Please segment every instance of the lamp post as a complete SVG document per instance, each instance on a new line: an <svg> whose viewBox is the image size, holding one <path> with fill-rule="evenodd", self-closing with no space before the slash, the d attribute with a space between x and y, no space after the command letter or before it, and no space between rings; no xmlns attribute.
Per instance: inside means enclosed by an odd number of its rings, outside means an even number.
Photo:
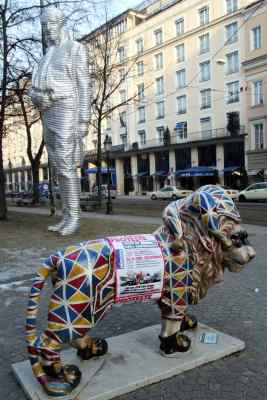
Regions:
<svg viewBox="0 0 267 400"><path fill-rule="evenodd" d="M108 192L108 197L106 205L106 214L110 214L113 212L112 208L112 204L110 192L110 153L112 145L112 140L110 136L108 135L106 135L104 142L104 148L106 155L107 166L108 182L107 186Z"/></svg>

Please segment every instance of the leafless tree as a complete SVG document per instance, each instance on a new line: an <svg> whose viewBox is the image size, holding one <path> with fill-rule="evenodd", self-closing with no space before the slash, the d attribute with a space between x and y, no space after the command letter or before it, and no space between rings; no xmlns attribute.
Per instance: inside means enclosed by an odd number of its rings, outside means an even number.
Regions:
<svg viewBox="0 0 267 400"><path fill-rule="evenodd" d="M101 175L103 130L104 124L111 118L115 111L125 110L125 106L130 104L137 100L140 95L137 91L129 96L126 90L122 89L125 83L134 73L138 56L127 57L126 50L126 46L123 39L124 27L123 22L120 18L108 20L106 10L105 15L106 22L88 35L82 38L82 41L86 43L88 48L94 97L92 105L92 116L90 124L90 130L96 133L97 139L96 144L97 148L96 165L97 163L96 184L98 190L99 202L101 202ZM121 126L124 126L127 130L126 121L121 118Z"/></svg>
<svg viewBox="0 0 267 400"><path fill-rule="evenodd" d="M97 2L93 0L88 1L84 0L61 0L57 1L51 0L44 1L40 4L39 0L4 0L0 6L0 62L3 66L0 70L1 75L0 79L1 85L0 102L0 219L6 219L7 213L7 209L5 195L5 178L3 160L3 139L6 132L5 126L7 114L7 110L13 102L16 103L21 93L21 88L19 88L15 95L14 88L17 87L18 77L26 72L26 75L30 74L31 70L25 71L25 64L32 66L40 56L42 51L39 18L43 7L47 7L52 4L57 5L61 5L67 13L68 20L72 27L74 34L78 25L83 21L88 21L92 15L96 12ZM29 108L24 106L20 103L23 117L25 122ZM28 151L31 146L31 139L29 126L26 126L27 136L29 140L27 147ZM30 156L31 152L27 151L32 165L39 164ZM42 141L39 149L41 150L43 146ZM36 157L39 158L39 150ZM99 3L103 3L107 0L105 0ZM29 124L29 118L27 120Z"/></svg>

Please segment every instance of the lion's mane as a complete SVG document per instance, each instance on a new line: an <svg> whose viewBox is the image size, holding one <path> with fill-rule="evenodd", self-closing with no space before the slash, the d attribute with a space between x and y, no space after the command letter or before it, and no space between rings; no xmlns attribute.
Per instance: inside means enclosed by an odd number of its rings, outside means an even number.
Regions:
<svg viewBox="0 0 267 400"><path fill-rule="evenodd" d="M199 300L205 296L209 288L223 279L224 268L222 264L224 248L220 240L211 234L205 233L210 236L212 247L212 252L208 251L203 245L203 241L200 239L203 232L199 231L196 224L192 223L184 219L182 221L183 230L184 234L182 240L186 242L194 260L193 272L192 297L192 303L196 304ZM230 218L222 216L220 219L220 232L229 237L236 223Z"/></svg>

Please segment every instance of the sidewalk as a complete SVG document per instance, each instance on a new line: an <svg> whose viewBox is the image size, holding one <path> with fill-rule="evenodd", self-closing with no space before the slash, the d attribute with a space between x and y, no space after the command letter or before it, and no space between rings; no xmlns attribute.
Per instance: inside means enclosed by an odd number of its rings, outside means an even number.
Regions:
<svg viewBox="0 0 267 400"><path fill-rule="evenodd" d="M155 224L159 225L162 224L162 220L161 216L157 217L153 217L135 216L124 214L108 214L110 215L94 212L81 212L82 218L89 219L112 221L120 221L131 222L137 224ZM23 213L27 214L44 215L49 215L49 210L45 208L41 208L17 207L10 206L8 209L11 211ZM267 235L267 227L263 226L256 225L250 224L242 224L249 233ZM60 216L62 211L56 210L56 216Z"/></svg>

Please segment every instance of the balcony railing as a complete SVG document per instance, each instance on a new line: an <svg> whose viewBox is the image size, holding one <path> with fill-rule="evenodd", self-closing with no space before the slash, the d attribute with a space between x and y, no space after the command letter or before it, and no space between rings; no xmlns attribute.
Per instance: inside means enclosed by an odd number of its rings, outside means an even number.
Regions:
<svg viewBox="0 0 267 400"><path fill-rule="evenodd" d="M127 151L131 152L155 147L167 146L171 145L194 142L203 140L220 139L218 138L236 137L241 136L245 134L245 127L241 125L240 130L237 134L231 134L226 128L222 128L203 131L192 132L190 133L174 131L175 133L168 138L166 138L147 140L146 143L140 144L140 142L129 143L125 144L113 145L112 148L112 153L121 153ZM91 150L86 152L87 157L90 156L96 155L96 150ZM104 154L104 149L102 149L102 153Z"/></svg>
<svg viewBox="0 0 267 400"><path fill-rule="evenodd" d="M139 149L143 149L164 146L186 143L189 143L197 141L215 139L229 137L236 137L241 136L245 134L245 128L246 127L242 126L237 134L232 134L225 128L214 129L210 130L193 132L189 133L183 132L180 133L175 130L175 134L171 135L168 139L166 138L147 140L145 144L141 144L140 142L135 142L131 144L124 144L124 151L134 151ZM122 151L121 148L116 149L117 146L113 146L113 150L114 152L118 151Z"/></svg>

